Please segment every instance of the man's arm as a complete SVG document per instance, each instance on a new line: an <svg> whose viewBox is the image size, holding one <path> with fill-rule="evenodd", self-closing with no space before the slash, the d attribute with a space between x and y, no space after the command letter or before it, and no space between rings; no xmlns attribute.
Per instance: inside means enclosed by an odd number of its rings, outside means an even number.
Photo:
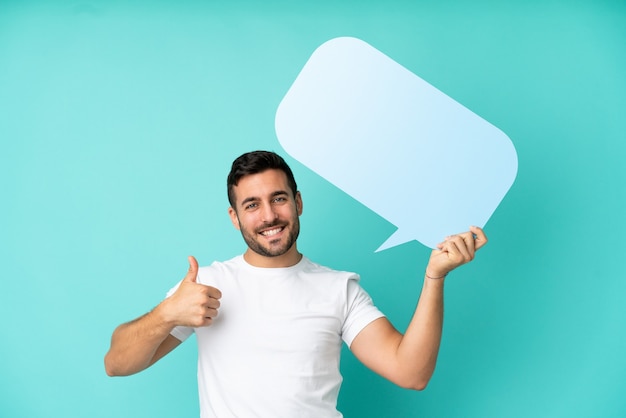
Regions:
<svg viewBox="0 0 626 418"><path fill-rule="evenodd" d="M125 376L137 373L147 368L178 346L182 342L169 334L174 326L169 326L159 312L160 305L152 311L130 322L121 325L114 331L111 341L111 347L105 357L105 371L110 376Z"/></svg>
<svg viewBox="0 0 626 418"><path fill-rule="evenodd" d="M475 251L487 243L487 239L481 228L471 227L469 232L449 237L432 252L427 268L422 290L415 313L404 335L397 331L385 317L375 320L361 331L351 344L351 351L368 367L379 374L402 387L419 390L424 390L434 371L441 339L443 320L443 293L445 276L451 271L461 265L473 260Z"/></svg>
<svg viewBox="0 0 626 418"><path fill-rule="evenodd" d="M112 336L110 349L105 357L105 371L110 376L124 376L139 372L150 366L177 347L182 342L169 334L175 327L180 326L199 327L211 325L213 319L217 314L221 293L218 289L197 283L198 264L195 258L189 257L190 268L175 293L163 301L152 311L130 322L118 326Z"/></svg>

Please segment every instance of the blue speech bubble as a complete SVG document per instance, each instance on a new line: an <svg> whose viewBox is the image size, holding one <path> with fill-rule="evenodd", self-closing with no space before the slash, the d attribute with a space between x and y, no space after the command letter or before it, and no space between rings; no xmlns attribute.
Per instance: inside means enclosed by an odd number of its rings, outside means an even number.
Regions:
<svg viewBox="0 0 626 418"><path fill-rule="evenodd" d="M356 38L344 37L330 40L318 47L303 68L277 109L275 124L278 140L288 154L399 228L376 251L386 249L415 239L432 249L448 235L468 230L469 225L484 226L513 183L517 173L517 155L511 141L503 132L368 44Z"/></svg>

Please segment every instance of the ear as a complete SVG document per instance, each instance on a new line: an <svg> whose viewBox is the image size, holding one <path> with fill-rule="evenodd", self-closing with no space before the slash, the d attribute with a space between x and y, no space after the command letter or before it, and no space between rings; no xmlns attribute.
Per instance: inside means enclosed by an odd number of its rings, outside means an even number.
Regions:
<svg viewBox="0 0 626 418"><path fill-rule="evenodd" d="M229 207L228 212L229 215L232 223L234 227L238 230L240 230L240 226L238 217L236 211L231 207Z"/></svg>
<svg viewBox="0 0 626 418"><path fill-rule="evenodd" d="M297 191L296 194L295 199L298 216L301 216L303 212L303 203L300 191Z"/></svg>

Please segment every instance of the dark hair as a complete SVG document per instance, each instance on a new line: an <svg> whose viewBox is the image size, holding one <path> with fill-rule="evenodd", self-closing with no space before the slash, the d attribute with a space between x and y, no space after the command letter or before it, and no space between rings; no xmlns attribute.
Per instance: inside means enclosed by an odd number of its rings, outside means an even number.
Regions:
<svg viewBox="0 0 626 418"><path fill-rule="evenodd" d="M266 151L253 151L244 154L235 159L232 165L231 170L227 178L227 187L228 199L231 207L235 208L235 198L233 189L238 183L241 178L247 175L257 174L270 169L277 169L283 171L286 175L289 187L295 197L297 190L297 185L292 172L290 168L283 158L274 152Z"/></svg>

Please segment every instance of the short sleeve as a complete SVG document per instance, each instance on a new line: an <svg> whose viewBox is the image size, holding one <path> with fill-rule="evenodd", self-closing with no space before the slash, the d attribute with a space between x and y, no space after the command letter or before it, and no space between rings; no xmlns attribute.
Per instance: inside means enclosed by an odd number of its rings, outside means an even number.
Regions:
<svg viewBox="0 0 626 418"><path fill-rule="evenodd" d="M355 275L348 280L347 285L347 308L346 317L342 329L342 338L347 345L350 346L355 337L369 324L373 321L385 316L373 303L372 299L362 287L358 283L359 277Z"/></svg>
<svg viewBox="0 0 626 418"><path fill-rule="evenodd" d="M176 326L169 334L181 341L185 341L188 337L192 335L194 331L193 328L188 327Z"/></svg>

